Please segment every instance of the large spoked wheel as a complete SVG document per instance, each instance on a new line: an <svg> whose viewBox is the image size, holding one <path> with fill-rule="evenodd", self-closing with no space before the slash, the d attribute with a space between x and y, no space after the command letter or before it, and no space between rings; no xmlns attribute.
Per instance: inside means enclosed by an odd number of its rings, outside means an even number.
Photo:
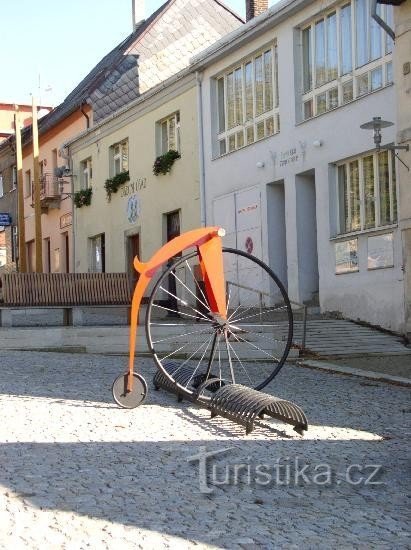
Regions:
<svg viewBox="0 0 411 550"><path fill-rule="evenodd" d="M278 374L288 355L292 341L293 329L292 309L285 289L272 270L264 263L251 255L235 249L223 248L224 270L226 285L227 321L222 319L211 311L201 275L198 252L194 252L177 260L161 276L154 287L149 300L146 318L146 332L149 348L157 365L169 379L184 393L193 395L202 383L215 379L241 384L259 390L263 388ZM218 386L218 382L204 385L215 390Z"/></svg>

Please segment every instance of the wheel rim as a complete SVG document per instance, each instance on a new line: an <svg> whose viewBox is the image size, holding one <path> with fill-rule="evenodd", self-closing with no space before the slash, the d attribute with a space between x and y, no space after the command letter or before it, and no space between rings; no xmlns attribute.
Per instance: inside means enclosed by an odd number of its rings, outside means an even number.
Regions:
<svg viewBox="0 0 411 550"><path fill-rule="evenodd" d="M283 286L271 269L266 264L244 252L224 247L223 252L225 276L227 287L227 320L221 319L210 310L203 284L195 267L198 263L198 252L194 252L178 260L161 275L151 294L146 315L146 331L149 348L158 367L184 392L193 394L201 383L212 378L239 383L259 390L266 386L278 373L286 360L292 341L293 322L290 302Z"/></svg>

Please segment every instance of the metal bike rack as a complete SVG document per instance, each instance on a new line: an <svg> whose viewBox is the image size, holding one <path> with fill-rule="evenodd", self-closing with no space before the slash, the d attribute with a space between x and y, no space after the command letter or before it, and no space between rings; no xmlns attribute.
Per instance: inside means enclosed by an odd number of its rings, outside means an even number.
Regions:
<svg viewBox="0 0 411 550"><path fill-rule="evenodd" d="M294 430L301 435L309 427L304 413L301 408L289 401L278 398L238 384L228 384L217 390L211 400L209 407L212 419L218 415L233 421L246 427L246 435L253 431L255 418L264 418L265 415L272 417L294 426Z"/></svg>
<svg viewBox="0 0 411 550"><path fill-rule="evenodd" d="M307 419L302 409L293 403L247 387L239 384L232 384L227 381L212 377L205 380L205 373L193 374L193 370L188 367L179 367L171 362L167 367L167 371L173 375L178 384L185 385L190 382L190 389L195 391L191 395L180 389L178 385L172 382L163 372L159 371L153 376L153 383L156 390L163 389L177 395L179 402L185 399L211 410L211 418L221 416L246 427L246 435L253 431L255 419L263 419L265 415L282 421L293 426L295 431L301 435L308 429ZM206 390L212 394L211 401L204 400L204 394Z"/></svg>

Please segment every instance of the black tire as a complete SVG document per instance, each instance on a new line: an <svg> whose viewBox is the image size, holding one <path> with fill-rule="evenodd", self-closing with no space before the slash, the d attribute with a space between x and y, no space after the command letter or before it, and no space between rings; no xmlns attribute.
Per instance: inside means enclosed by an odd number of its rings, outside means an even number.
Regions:
<svg viewBox="0 0 411 550"><path fill-rule="evenodd" d="M262 389L278 374L285 362L292 344L293 330L293 317L289 299L282 283L271 269L261 260L237 249L222 248L226 266L235 260L237 264L235 273L247 273L247 269L261 269L261 288L251 288L229 280L227 294L228 304L227 309L228 321L225 326L224 337L222 325L218 325L212 315L201 283L195 278L192 264L198 262L198 251L191 253L178 259L160 276L151 293L146 313L146 334L149 349L158 368L185 393L193 395L202 379L207 380L211 377L237 382L233 364L237 363L237 373L242 379L240 383L258 390ZM207 344L203 355L202 345L191 354L190 345L197 346L196 337L206 338ZM247 307L245 293L250 301L254 295L259 294L258 313L254 312L256 304ZM237 287L236 299L239 304L230 316L230 298L235 304L233 287ZM177 289L172 294L167 286L167 282L172 275L175 279ZM263 295L276 300L273 306L261 306ZM228 367L221 359L220 343L225 345ZM238 269L238 261L247 262L247 268ZM261 366L261 373L251 378L251 363L254 375ZM268 352L263 347L274 346L275 353ZM239 354L248 343L243 361ZM191 367L193 371L193 378L187 377L187 371ZM275 338L274 330L277 326L281 338ZM271 294L263 292L264 285L268 286ZM188 362L196 363L199 355L200 359L196 368ZM258 316L261 323L257 325L254 320ZM218 345L218 367L215 360ZM249 310L252 314L240 317ZM184 269L186 285L182 279ZM255 270L257 285L259 276ZM182 298L186 293L188 300ZM261 341L260 345L252 343ZM201 363L204 370L199 369ZM210 342L211 348L207 355ZM195 300L195 305L189 304ZM250 335L248 340L244 335Z"/></svg>
<svg viewBox="0 0 411 550"><path fill-rule="evenodd" d="M132 409L137 407L143 403L147 395L148 390L146 380L139 374L133 373L134 380L133 381L133 389L130 393L127 390L128 373L124 373L115 379L112 386L112 394L114 400L121 408Z"/></svg>

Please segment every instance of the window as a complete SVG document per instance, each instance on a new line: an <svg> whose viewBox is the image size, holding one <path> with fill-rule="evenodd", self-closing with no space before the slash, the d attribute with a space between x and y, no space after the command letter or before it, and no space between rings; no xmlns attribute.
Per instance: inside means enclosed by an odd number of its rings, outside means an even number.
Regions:
<svg viewBox="0 0 411 550"><path fill-rule="evenodd" d="M3 177L1 173L0 176L0 196L1 198L4 194L4 190Z"/></svg>
<svg viewBox="0 0 411 550"><path fill-rule="evenodd" d="M128 140L125 140L116 144L111 147L111 177L125 171L128 171Z"/></svg>
<svg viewBox="0 0 411 550"><path fill-rule="evenodd" d="M15 164L12 168L12 189L16 189L17 187L17 167Z"/></svg>
<svg viewBox="0 0 411 550"><path fill-rule="evenodd" d="M31 196L32 192L32 191L31 170L29 170L25 172L25 182L24 193L25 197L27 197Z"/></svg>
<svg viewBox="0 0 411 550"><path fill-rule="evenodd" d="M90 243L90 263L89 272L105 273L105 235L104 233L89 239Z"/></svg>
<svg viewBox="0 0 411 550"><path fill-rule="evenodd" d="M354 159L339 165L337 169L338 185L339 220L340 234L386 226L397 222L396 181L394 155L388 151L381 151Z"/></svg>
<svg viewBox="0 0 411 550"><path fill-rule="evenodd" d="M171 150L174 150L180 152L180 115L178 111L172 115L164 119L157 124L159 131L159 136L157 150L158 148L158 154L161 155L166 153Z"/></svg>
<svg viewBox="0 0 411 550"><path fill-rule="evenodd" d="M323 113L392 83L392 66L391 61L392 41L385 32L370 16L370 0L352 0L331 11L302 29L302 116L304 120ZM380 16L388 22L392 21L392 6L377 5L377 10Z"/></svg>
<svg viewBox="0 0 411 550"><path fill-rule="evenodd" d="M217 127L218 139L217 156L233 151L279 132L279 105L277 75L278 69L277 46L273 45L243 62L223 75L217 78L216 82L218 122Z"/></svg>
<svg viewBox="0 0 411 550"><path fill-rule="evenodd" d="M92 169L92 160L91 156L80 163L80 173L81 185L81 189L87 189L92 186L92 180L93 176Z"/></svg>

